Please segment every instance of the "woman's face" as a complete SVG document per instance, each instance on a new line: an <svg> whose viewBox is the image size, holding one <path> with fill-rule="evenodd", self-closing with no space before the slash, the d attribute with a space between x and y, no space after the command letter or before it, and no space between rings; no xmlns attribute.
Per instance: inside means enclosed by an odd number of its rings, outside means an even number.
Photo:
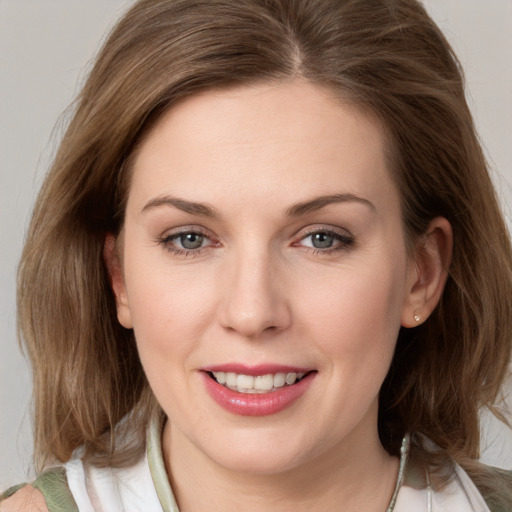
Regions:
<svg viewBox="0 0 512 512"><path fill-rule="evenodd" d="M378 444L377 423L378 392L389 368L403 315L410 314L408 297L416 271L407 257L400 213L399 194L386 165L383 128L375 119L338 101L329 91L305 82L298 82L210 91L191 97L169 111L144 140L135 159L122 239L122 275L115 285L120 323L134 330L141 359L151 387L169 419L164 437L170 432L175 447L238 471L279 472L333 453L345 453L362 441Z"/></svg>

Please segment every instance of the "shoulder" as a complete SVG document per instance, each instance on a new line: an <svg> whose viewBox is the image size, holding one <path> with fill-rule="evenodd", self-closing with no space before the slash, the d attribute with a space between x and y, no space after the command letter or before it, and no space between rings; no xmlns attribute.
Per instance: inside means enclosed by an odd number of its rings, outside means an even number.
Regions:
<svg viewBox="0 0 512 512"><path fill-rule="evenodd" d="M0 512L49 512L42 492L31 485L25 485L4 500L0 502Z"/></svg>
<svg viewBox="0 0 512 512"><path fill-rule="evenodd" d="M67 482L66 473L64 468L52 468L40 474L31 485L20 485L10 489L0 496L0 512L11 512L15 511L24 512L79 512Z"/></svg>

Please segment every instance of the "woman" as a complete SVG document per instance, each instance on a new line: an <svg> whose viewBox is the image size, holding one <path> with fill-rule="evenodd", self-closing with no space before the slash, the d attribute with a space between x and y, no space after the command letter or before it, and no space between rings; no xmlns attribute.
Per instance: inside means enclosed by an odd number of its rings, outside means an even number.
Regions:
<svg viewBox="0 0 512 512"><path fill-rule="evenodd" d="M464 97L462 74L446 40L416 1L252 0L149 0L137 2L115 28L98 57L36 206L19 273L20 327L34 367L36 456L40 467L63 466L43 473L32 485L7 492L2 511L28 503L54 510L252 510L264 506L266 510L509 510L512 505L511 483L506 475L479 465L479 407L493 407L505 376L511 348L511 256L509 240Z"/></svg>

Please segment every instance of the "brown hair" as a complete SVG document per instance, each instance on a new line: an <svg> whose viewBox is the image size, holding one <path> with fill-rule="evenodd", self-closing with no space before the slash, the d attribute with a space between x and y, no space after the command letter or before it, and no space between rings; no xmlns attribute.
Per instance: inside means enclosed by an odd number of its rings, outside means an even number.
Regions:
<svg viewBox="0 0 512 512"><path fill-rule="evenodd" d="M136 3L119 22L104 45L76 103L75 112L37 201L19 272L19 326L34 368L36 456L41 463L55 458L65 462L77 448L99 464L118 464L134 456L128 447L141 450L154 401L139 361L133 335L117 323L114 300L102 256L105 233L120 233L129 181L129 164L138 142L162 114L182 98L208 88L288 80L298 77L332 88L345 100L372 110L383 122L389 135L389 160L402 196L403 219L409 243L423 235L431 218L444 215L454 228L454 252L448 280L439 307L421 327L400 331L395 357L381 392L379 426L382 444L394 455L405 431L426 435L456 461L468 467L479 454L479 408L493 407L504 379L511 350L512 257L509 240L465 98L462 73L447 41L417 0L143 0Z"/></svg>

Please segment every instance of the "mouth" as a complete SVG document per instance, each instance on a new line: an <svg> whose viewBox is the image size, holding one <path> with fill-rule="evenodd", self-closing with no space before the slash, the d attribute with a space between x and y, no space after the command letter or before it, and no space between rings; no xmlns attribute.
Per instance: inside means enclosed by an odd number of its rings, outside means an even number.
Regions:
<svg viewBox="0 0 512 512"><path fill-rule="evenodd" d="M265 416L274 414L285 410L304 395L311 386L318 372L310 369L276 365L270 365L248 366L236 364L227 364L202 369L203 380L207 392L216 403L231 413L243 416Z"/></svg>
<svg viewBox="0 0 512 512"><path fill-rule="evenodd" d="M291 386L299 382L305 377L314 371L302 372L280 372L254 376L241 373L216 371L207 371L209 377L226 388L239 393L256 394L262 394L277 391L287 386Z"/></svg>

